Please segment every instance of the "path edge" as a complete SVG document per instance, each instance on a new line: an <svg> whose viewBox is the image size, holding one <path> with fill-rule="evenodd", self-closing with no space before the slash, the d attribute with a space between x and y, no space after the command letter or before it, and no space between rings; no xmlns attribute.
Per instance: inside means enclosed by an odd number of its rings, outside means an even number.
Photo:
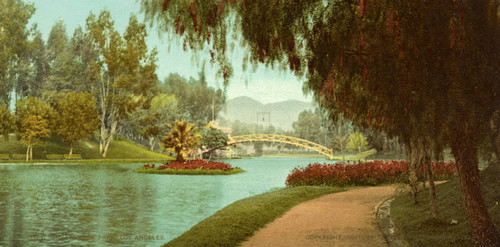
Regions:
<svg viewBox="0 0 500 247"><path fill-rule="evenodd" d="M384 239L389 247L410 247L409 243L405 240L390 216L391 205L395 198L395 196L391 196L381 201L376 207L375 213L375 217L378 228L382 234Z"/></svg>

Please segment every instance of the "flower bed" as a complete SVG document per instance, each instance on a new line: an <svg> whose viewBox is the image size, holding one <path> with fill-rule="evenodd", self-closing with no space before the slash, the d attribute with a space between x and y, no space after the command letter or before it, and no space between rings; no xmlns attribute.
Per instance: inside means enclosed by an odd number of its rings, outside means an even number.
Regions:
<svg viewBox="0 0 500 247"><path fill-rule="evenodd" d="M404 182L408 177L408 161L372 161L370 162L359 162L356 164L347 164L342 163L330 164L322 164L316 163L303 167L294 168L287 178L286 183L287 187L294 186L318 185L329 186L369 185L375 185L383 183L387 183ZM435 180L449 179L455 173L456 169L455 163L451 162L440 162L431 164ZM422 167L418 170L419 177L423 177L424 170Z"/></svg>
<svg viewBox="0 0 500 247"><path fill-rule="evenodd" d="M200 159L195 160L191 160L184 162L173 161L157 166L154 164L146 164L142 167L135 170L135 172L143 173L166 174L193 175L226 175L240 173L245 171L238 167L233 167L228 164L223 162L207 161Z"/></svg>

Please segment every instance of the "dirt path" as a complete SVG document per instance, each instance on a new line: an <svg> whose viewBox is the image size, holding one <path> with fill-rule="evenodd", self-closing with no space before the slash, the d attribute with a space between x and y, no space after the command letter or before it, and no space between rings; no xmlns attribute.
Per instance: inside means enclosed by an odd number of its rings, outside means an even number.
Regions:
<svg viewBox="0 0 500 247"><path fill-rule="evenodd" d="M254 246L355 246L387 246L383 236L377 225L375 218L375 214L377 206L386 199L394 194L395 190L395 186L382 186L357 189L328 195L299 204L283 215L255 233L250 239L242 244L243 247Z"/></svg>

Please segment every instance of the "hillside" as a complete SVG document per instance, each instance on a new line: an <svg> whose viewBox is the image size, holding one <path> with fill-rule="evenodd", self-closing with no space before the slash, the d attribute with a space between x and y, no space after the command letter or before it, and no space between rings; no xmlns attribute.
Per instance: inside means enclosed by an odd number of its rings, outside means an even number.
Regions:
<svg viewBox="0 0 500 247"><path fill-rule="evenodd" d="M233 121L237 120L248 123L257 123L257 115L259 112L259 117L258 124L267 124L268 122L273 125L287 131L292 129L292 124L297 120L299 113L305 110L314 110L315 107L312 103L295 100L290 100L274 103L264 104L249 97L244 97L244 96L228 100L225 106L221 112L221 117ZM268 117L267 113L269 113L269 121Z"/></svg>
<svg viewBox="0 0 500 247"><path fill-rule="evenodd" d="M114 140L110 144L106 159L146 159L165 160L172 159L172 157L151 151L137 144L127 140ZM41 159L45 158L45 154L67 154L69 151L69 146L57 138L51 138L33 147L33 159ZM97 141L90 139L85 139L75 144L73 152L75 154L81 154L83 159L103 159L99 153L99 144ZM15 135L11 134L9 139L7 142L4 138L0 138L0 154L26 154L26 147L17 139Z"/></svg>

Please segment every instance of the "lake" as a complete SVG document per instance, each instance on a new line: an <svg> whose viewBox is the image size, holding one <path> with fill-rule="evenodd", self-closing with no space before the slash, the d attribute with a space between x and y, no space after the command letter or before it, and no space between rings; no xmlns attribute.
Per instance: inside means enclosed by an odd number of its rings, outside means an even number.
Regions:
<svg viewBox="0 0 500 247"><path fill-rule="evenodd" d="M128 165L48 164L38 164L0 165L0 245L27 246L64 246L68 245L85 246L91 245L152 246L159 246L180 235L202 220L235 201L285 186L286 177L294 167L307 165L312 162L328 162L325 158L255 158L236 160L223 160L234 166L239 166L248 172L226 176L200 176L137 174L132 171L143 164Z"/></svg>

